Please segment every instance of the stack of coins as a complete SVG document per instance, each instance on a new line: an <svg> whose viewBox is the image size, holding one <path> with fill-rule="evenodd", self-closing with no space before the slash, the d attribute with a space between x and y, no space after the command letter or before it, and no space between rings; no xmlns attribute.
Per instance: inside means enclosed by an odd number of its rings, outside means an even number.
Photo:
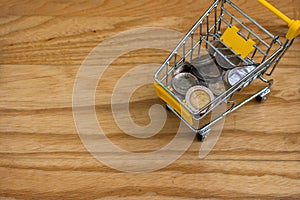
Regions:
<svg viewBox="0 0 300 200"><path fill-rule="evenodd" d="M207 55L202 55L192 60L191 62L199 72L204 77L208 87L216 97L220 95L226 90L222 78L223 74L223 70L216 64L214 58L209 54L205 54ZM209 53L213 53L210 50Z"/></svg>
<svg viewBox="0 0 300 200"><path fill-rule="evenodd" d="M174 90L175 95L176 95L182 99L185 99L187 104L194 113L200 110L212 101L213 101L215 97L219 96L225 92L227 88L233 86L255 68L255 66L236 67L242 65L242 60L234 55L231 50L224 48L223 44L219 42L215 42L214 45L221 53L216 52L213 48L208 49L208 54L199 56L190 61L192 63L184 62L174 70L173 76L171 81L171 85ZM203 114L208 111L206 109L199 114ZM226 61L226 55L230 62Z"/></svg>

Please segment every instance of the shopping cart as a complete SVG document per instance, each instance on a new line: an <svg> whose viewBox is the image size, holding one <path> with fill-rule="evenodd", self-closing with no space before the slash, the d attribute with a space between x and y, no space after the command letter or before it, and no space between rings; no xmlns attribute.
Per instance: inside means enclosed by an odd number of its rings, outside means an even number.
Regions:
<svg viewBox="0 0 300 200"><path fill-rule="evenodd" d="M289 28L285 38L281 38L272 34L244 12L235 4L229 0L216 0L179 43L158 70L155 75L154 80L154 87L157 94L166 104L167 108L173 112L189 127L196 133L199 139L204 139L208 136L212 126L227 115L234 111L253 99L260 101L265 101L268 97L273 80L269 80L264 77L272 75L279 61L284 55L300 32L300 21L290 19L279 11L265 0L258 0L261 3L281 18L288 24ZM215 94L206 105L194 110L189 104L186 94L179 94L174 85L174 77L184 71L183 66L190 71L184 75L189 74L192 70L188 67L198 58L204 57L208 54L218 66L220 73L218 80L222 79L225 89L217 95ZM264 83L263 87L247 98L239 102L232 100L234 95L254 81L255 79L260 80ZM234 83L228 84L228 72L234 69L240 69L251 66L245 75L240 77ZM206 79L202 72L200 80L196 83L208 89L208 82L213 79ZM212 117L211 113L220 107L226 105L226 109L216 116ZM221 63L227 65L224 69ZM217 59L223 62L216 63ZM234 61L238 58L238 62ZM182 83L178 80L178 84Z"/></svg>

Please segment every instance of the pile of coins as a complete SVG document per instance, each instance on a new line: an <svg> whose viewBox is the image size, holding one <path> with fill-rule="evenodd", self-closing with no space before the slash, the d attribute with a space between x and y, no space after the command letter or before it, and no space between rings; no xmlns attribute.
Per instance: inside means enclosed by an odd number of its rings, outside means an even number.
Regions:
<svg viewBox="0 0 300 200"><path fill-rule="evenodd" d="M174 90L175 95L179 97L180 99L185 100L190 109L194 112L200 111L200 114L204 114L209 108L207 105L217 97L223 94L228 88L233 86L253 70L255 69L255 66L242 66L242 60L233 53L232 53L230 49L226 48L219 42L212 43L219 51L219 53L212 48L208 49L207 54L201 55L191 60L191 62L185 62L175 67L171 81L171 85Z"/></svg>

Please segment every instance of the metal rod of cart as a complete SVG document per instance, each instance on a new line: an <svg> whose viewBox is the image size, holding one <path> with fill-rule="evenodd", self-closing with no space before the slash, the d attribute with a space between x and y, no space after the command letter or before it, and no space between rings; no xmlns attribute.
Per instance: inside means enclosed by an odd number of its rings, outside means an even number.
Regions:
<svg viewBox="0 0 300 200"><path fill-rule="evenodd" d="M230 0L216 0L195 24L170 54L165 61L157 71L154 77L154 86L157 94L166 104L168 109L173 112L202 139L208 136L211 126L227 115L234 111L253 99L260 101L265 101L269 93L273 81L265 78L273 73L279 61L284 55L300 32L300 20L291 20L267 2L264 0L258 0L264 5L288 23L289 27L288 32L285 38L275 36L249 16ZM203 56L209 55L221 70L218 79L222 79L224 85L224 89L221 93L215 94L205 106L195 110L187 102L188 100L186 96L178 94L172 83L174 76L178 73L178 69L184 65L192 63ZM260 80L266 84L249 97L240 102L236 102L232 97L256 79ZM250 68L245 75L234 82L230 84L224 79L228 78L228 73L234 69L241 69L246 67ZM215 110L226 104L226 109L216 116L212 117L207 121L204 120ZM206 79L205 77L198 83L206 88L212 79ZM222 66L222 63L226 63L227 67ZM216 60L223 61L218 63Z"/></svg>

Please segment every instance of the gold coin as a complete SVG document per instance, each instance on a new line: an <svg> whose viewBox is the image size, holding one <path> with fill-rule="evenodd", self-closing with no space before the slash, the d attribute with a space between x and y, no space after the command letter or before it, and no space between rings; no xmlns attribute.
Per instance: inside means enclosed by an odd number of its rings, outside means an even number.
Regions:
<svg viewBox="0 0 300 200"><path fill-rule="evenodd" d="M211 102L214 98L214 96L210 89L207 88L207 87L200 85L190 88L188 91L185 98L190 109L194 112L200 111L201 109ZM200 114L202 114L206 112L208 108L201 111Z"/></svg>
<svg viewBox="0 0 300 200"><path fill-rule="evenodd" d="M193 107L197 109L198 110L199 110L210 102L210 97L207 93L207 92L201 90L197 90L193 92L190 97L190 101Z"/></svg>

